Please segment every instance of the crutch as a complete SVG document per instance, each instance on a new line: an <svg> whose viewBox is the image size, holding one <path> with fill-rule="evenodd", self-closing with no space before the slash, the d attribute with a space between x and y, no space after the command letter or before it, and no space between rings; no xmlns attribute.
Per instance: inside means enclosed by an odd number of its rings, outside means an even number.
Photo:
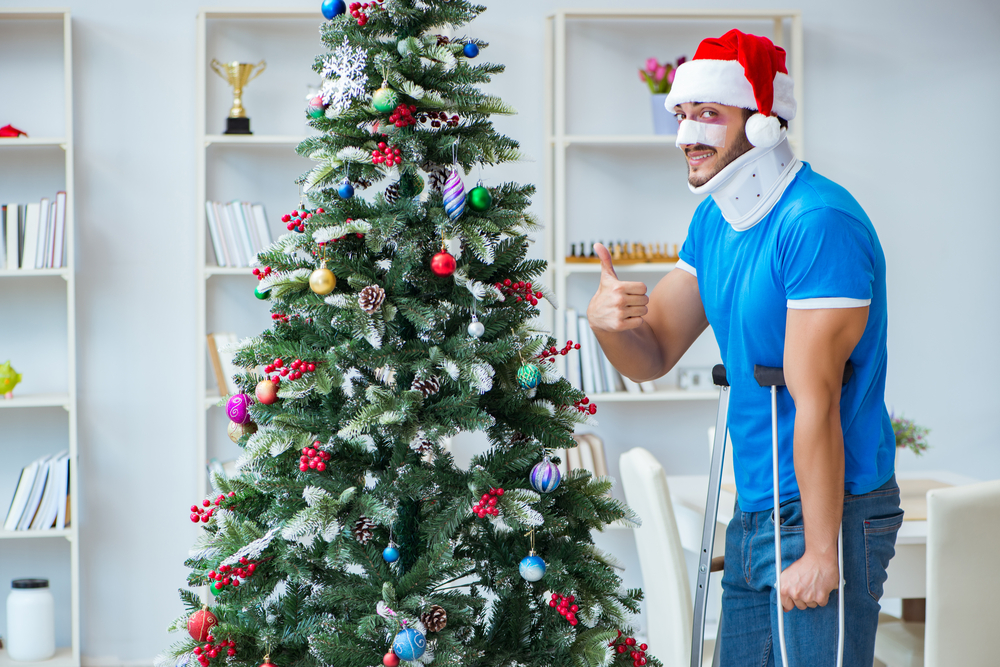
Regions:
<svg viewBox="0 0 1000 667"><path fill-rule="evenodd" d="M703 657L705 620L710 572L723 570L723 558L712 558L723 467L724 453L728 427L729 386L724 366L720 364L713 368L713 381L720 389L720 397L710 471L698 572L692 641L691 667L701 667ZM777 387L785 385L782 369L755 365L754 374L760 386L771 388L772 424L772 463L774 495L776 574L776 589L778 602L780 605L780 583L781 563L780 538L780 512L778 480ZM837 666L842 667L844 634L844 615L842 533L842 527L838 539L838 563L840 574L838 593L838 643ZM788 666L783 627L783 611L778 612L779 639L782 667ZM712 667L717 667L719 663L721 634L715 645ZM853 373L853 367L848 360L844 370L843 384L847 383Z"/></svg>

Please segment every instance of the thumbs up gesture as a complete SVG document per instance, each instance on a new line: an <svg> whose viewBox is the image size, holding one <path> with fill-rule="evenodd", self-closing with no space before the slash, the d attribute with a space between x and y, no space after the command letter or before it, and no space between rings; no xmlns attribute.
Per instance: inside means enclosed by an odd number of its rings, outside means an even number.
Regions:
<svg viewBox="0 0 1000 667"><path fill-rule="evenodd" d="M594 329L611 332L621 332L639 327L648 311L647 287L644 283L620 281L616 275L608 249L601 244L594 244L594 250L601 262L601 276L599 288L589 304L587 314L590 325Z"/></svg>

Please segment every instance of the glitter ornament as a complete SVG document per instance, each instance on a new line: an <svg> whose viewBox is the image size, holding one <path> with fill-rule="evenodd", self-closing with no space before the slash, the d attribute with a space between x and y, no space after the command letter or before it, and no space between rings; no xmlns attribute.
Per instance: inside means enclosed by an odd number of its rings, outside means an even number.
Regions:
<svg viewBox="0 0 1000 667"><path fill-rule="evenodd" d="M382 662L385 667L397 667L400 663L400 658L391 650L383 656Z"/></svg>
<svg viewBox="0 0 1000 667"><path fill-rule="evenodd" d="M492 206L492 196L488 189L480 185L474 188L468 193L467 202L471 209L478 212L484 212Z"/></svg>
<svg viewBox="0 0 1000 667"><path fill-rule="evenodd" d="M472 320L468 327L468 331L469 335L477 339L483 336L485 332L485 327L474 314Z"/></svg>
<svg viewBox="0 0 1000 667"><path fill-rule="evenodd" d="M541 379L541 372L536 366L529 364L522 364L517 373L517 380L521 387L528 389L533 389L537 387Z"/></svg>
<svg viewBox="0 0 1000 667"><path fill-rule="evenodd" d="M430 264L432 272L436 275L443 277L452 275L455 271L458 264L453 256L445 250L442 250L433 256Z"/></svg>
<svg viewBox="0 0 1000 667"><path fill-rule="evenodd" d="M345 179L338 187L338 195L343 199L348 199L354 196L354 188L349 181Z"/></svg>
<svg viewBox="0 0 1000 667"><path fill-rule="evenodd" d="M245 436L251 435L257 431L257 425L251 421L244 424L239 424L235 422L230 422L227 432L229 437L232 442L237 443Z"/></svg>
<svg viewBox="0 0 1000 667"><path fill-rule="evenodd" d="M251 401L248 395L242 393L231 396L227 402L226 413L230 420L238 424L246 424L250 419L249 408Z"/></svg>
<svg viewBox="0 0 1000 667"><path fill-rule="evenodd" d="M270 405L274 403L278 400L277 391L277 387L270 379L260 380L255 389L255 394L258 402L265 405Z"/></svg>
<svg viewBox="0 0 1000 667"><path fill-rule="evenodd" d="M519 573L522 578L530 582L537 582L544 576L546 569L546 565L542 558L536 555L534 551L530 551L528 556L521 560L519 566Z"/></svg>
<svg viewBox="0 0 1000 667"><path fill-rule="evenodd" d="M332 20L335 16L343 14L347 12L347 6L345 0L324 0L321 6L321 10L324 17L328 20Z"/></svg>
<svg viewBox="0 0 1000 667"><path fill-rule="evenodd" d="M380 112L390 112L396 108L398 104L398 98L397 94L383 83L382 87L375 91L373 95L373 105L376 110Z"/></svg>
<svg viewBox="0 0 1000 667"><path fill-rule="evenodd" d="M478 46L471 42L464 45L463 50L464 55L468 58L474 58L478 56L480 51Z"/></svg>
<svg viewBox="0 0 1000 667"><path fill-rule="evenodd" d="M384 560L388 563L396 562L400 557L400 551L394 543L390 542L388 546L384 548L382 555Z"/></svg>
<svg viewBox="0 0 1000 667"><path fill-rule="evenodd" d="M310 289L315 293L321 295L326 295L333 291L336 286L336 278L332 272L326 267L324 262L321 268L314 270L311 274L309 280Z"/></svg>
<svg viewBox="0 0 1000 667"><path fill-rule="evenodd" d="M424 653L426 649L426 639L423 634L412 628L405 628L395 635L392 646L392 652L402 660L415 660L421 657Z"/></svg>
<svg viewBox="0 0 1000 667"><path fill-rule="evenodd" d="M543 460L532 468L529 478L531 486L537 491L541 493L549 493L555 490L559 485L561 481L561 473L557 465L553 463L547 455Z"/></svg>
<svg viewBox="0 0 1000 667"><path fill-rule="evenodd" d="M200 610L193 613L189 618L187 624L187 628L190 635L198 642L204 642L211 633L211 629L218 624L218 620L206 605Z"/></svg>
<svg viewBox="0 0 1000 667"><path fill-rule="evenodd" d="M457 169L453 167L446 181L443 195L443 199L446 212L453 221L458 219L464 211L465 203L465 189Z"/></svg>

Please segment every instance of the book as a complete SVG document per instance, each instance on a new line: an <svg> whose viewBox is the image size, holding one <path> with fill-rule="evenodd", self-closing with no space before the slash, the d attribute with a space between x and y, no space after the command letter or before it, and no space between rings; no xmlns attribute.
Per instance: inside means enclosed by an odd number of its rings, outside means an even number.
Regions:
<svg viewBox="0 0 1000 667"><path fill-rule="evenodd" d="M603 350L598 350L602 362L604 371L604 376L607 382L607 391L612 392L624 391L624 387L621 375L603 352Z"/></svg>
<svg viewBox="0 0 1000 667"><path fill-rule="evenodd" d="M595 434L584 434L589 442L594 464L594 473L598 476L605 476L609 475L603 440Z"/></svg>
<svg viewBox="0 0 1000 667"><path fill-rule="evenodd" d="M37 229L37 237L34 252L27 258L25 263L30 264L30 268L38 269L45 268L45 250L47 238L48 226L50 216L51 202L47 197L43 197L40 201L39 206L39 213Z"/></svg>
<svg viewBox="0 0 1000 667"><path fill-rule="evenodd" d="M59 485L57 491L57 515L55 529L64 529L70 525L70 519L69 498L71 466L69 456L63 458L59 473Z"/></svg>
<svg viewBox="0 0 1000 667"><path fill-rule="evenodd" d="M242 209L242 217L246 224L251 240L253 248L253 263L256 263L256 256L264 247L263 242L259 235L259 231L255 220L253 216L252 208L250 202L238 202Z"/></svg>
<svg viewBox="0 0 1000 667"><path fill-rule="evenodd" d="M642 392L640 385L636 382L627 377L620 373L620 375L623 385L625 389L628 393L637 394Z"/></svg>
<svg viewBox="0 0 1000 667"><path fill-rule="evenodd" d="M242 241L239 234L238 225L236 221L231 214L230 207L220 202L217 209L220 217L220 226L224 231L230 262L230 266L239 267L243 267L248 266Z"/></svg>
<svg viewBox="0 0 1000 667"><path fill-rule="evenodd" d="M232 363L238 339L234 333L214 333L207 335L207 346L210 359L216 379L220 396L225 396L238 393L233 377L241 371Z"/></svg>
<svg viewBox="0 0 1000 667"><path fill-rule="evenodd" d="M7 269L6 242L6 205L0 205L0 269Z"/></svg>
<svg viewBox="0 0 1000 667"><path fill-rule="evenodd" d="M24 225L24 238L20 268L25 269L32 269L36 268L35 263L38 253L39 227L41 211L41 203L32 203L27 205L26 210L26 219Z"/></svg>
<svg viewBox="0 0 1000 667"><path fill-rule="evenodd" d="M54 225L56 208L53 202L51 204L47 198L43 198L42 203L43 212L44 212L42 224L40 226L42 230L42 239L39 243L38 255L36 258L36 268L50 268L51 264L51 252L53 243Z"/></svg>
<svg viewBox="0 0 1000 667"><path fill-rule="evenodd" d="M579 390L583 390L580 359L581 359L582 344L581 349L568 353L566 357L566 378L573 387ZM566 335L567 341L572 341L575 343L580 343L579 334L579 325L578 316L576 310L571 308L567 308L566 313Z"/></svg>
<svg viewBox="0 0 1000 667"><path fill-rule="evenodd" d="M56 211L50 267L54 268L62 268L65 266L64 261L65 237L67 205L67 193L64 191L59 191L56 195L55 206L56 204Z"/></svg>
<svg viewBox="0 0 1000 667"><path fill-rule="evenodd" d="M17 523L16 530L25 530L29 527L37 512L40 504L44 488L47 481L49 469L48 463L52 456L50 455L38 460L39 468L23 511Z"/></svg>
<svg viewBox="0 0 1000 667"><path fill-rule="evenodd" d="M47 481L39 508L29 527L33 530L45 530L53 527L56 522L58 513L59 491L60 487L65 487L65 481L61 474L63 470L63 462L68 459L68 453L64 451L50 459Z"/></svg>
<svg viewBox="0 0 1000 667"><path fill-rule="evenodd" d="M595 380L594 368L590 360L591 344L590 340L586 333L589 329L589 325L585 316L578 316L578 329L581 340L580 360L583 391L588 394L593 394L598 392Z"/></svg>
<svg viewBox="0 0 1000 667"><path fill-rule="evenodd" d="M581 463L580 448L584 446L590 446L583 442L577 439L578 446L575 448L566 449L567 455L567 467L570 473L571 472L581 467Z"/></svg>
<svg viewBox="0 0 1000 667"><path fill-rule="evenodd" d="M261 249L265 249L273 243L273 238L268 224L265 210L263 205L259 204L253 204L251 208L253 213L254 221L258 228L258 234L261 239L263 245Z"/></svg>
<svg viewBox="0 0 1000 667"><path fill-rule="evenodd" d="M655 384L651 381L640 382L639 384L642 392L645 393L655 393L657 390Z"/></svg>
<svg viewBox="0 0 1000 667"><path fill-rule="evenodd" d="M18 521L23 513L38 471L39 465L38 461L34 461L22 469L16 489L3 526L4 530L11 531L16 529Z"/></svg>
<svg viewBox="0 0 1000 667"><path fill-rule="evenodd" d="M230 250L229 231L224 224L222 214L221 205L217 202L211 202L218 228L220 240L220 245L225 261L224 266L230 267L235 266L235 257L230 254Z"/></svg>
<svg viewBox="0 0 1000 667"><path fill-rule="evenodd" d="M590 368L591 377L593 377L594 393L603 393L607 391L603 371L603 366L600 360L601 352L595 335L590 327L588 322L585 316L581 316L580 320L581 334L586 337L586 363Z"/></svg>
<svg viewBox="0 0 1000 667"><path fill-rule="evenodd" d="M227 266L226 259L223 249L218 220L215 208L215 203L210 201L205 201L206 219L217 266L222 267Z"/></svg>
<svg viewBox="0 0 1000 667"><path fill-rule="evenodd" d="M232 201L226 206L233 226L236 231L236 237L242 259L241 266L250 266L253 262L256 255L251 239L247 222L244 218L241 203L238 201Z"/></svg>
<svg viewBox="0 0 1000 667"><path fill-rule="evenodd" d="M580 467L594 475L595 471L593 452L589 438L584 435L576 435L575 438L580 442L578 448L580 456Z"/></svg>

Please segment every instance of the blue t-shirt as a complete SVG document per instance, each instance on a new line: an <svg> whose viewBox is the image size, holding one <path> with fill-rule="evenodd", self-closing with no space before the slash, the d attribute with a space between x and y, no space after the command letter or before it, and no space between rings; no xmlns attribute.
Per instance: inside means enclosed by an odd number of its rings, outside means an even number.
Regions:
<svg viewBox="0 0 1000 667"><path fill-rule="evenodd" d="M729 423L740 509L759 512L773 507L770 388L760 387L753 376L754 365L782 367L787 309L870 306L867 327L850 357L855 373L842 392L840 408L845 450L845 491L852 494L868 493L888 481L894 470L895 440L884 400L887 358L887 325L885 260L876 232L862 208L845 189L814 172L805 162L772 210L759 223L743 231L734 231L710 196L697 209L680 253L680 268L696 273L703 307L717 339L730 385ZM794 403L786 388L778 388L779 465L781 502L800 495L793 468Z"/></svg>

